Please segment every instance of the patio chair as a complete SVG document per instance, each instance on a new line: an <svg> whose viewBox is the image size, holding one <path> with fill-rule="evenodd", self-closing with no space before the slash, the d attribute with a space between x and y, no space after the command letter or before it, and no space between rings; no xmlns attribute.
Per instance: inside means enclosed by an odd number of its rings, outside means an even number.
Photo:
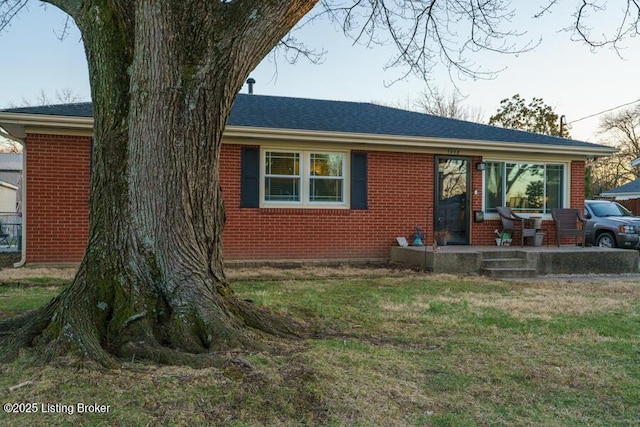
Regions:
<svg viewBox="0 0 640 427"><path fill-rule="evenodd" d="M510 207L498 207L496 208L501 220L503 228L503 232L507 232L513 235L516 230L520 232L521 246L524 246L525 237L536 237L536 228L526 228L525 225L526 218L521 217L515 214Z"/></svg>
<svg viewBox="0 0 640 427"><path fill-rule="evenodd" d="M575 237L575 245L580 237L582 246L585 247L585 223L586 219L584 218L580 209L559 208L551 210L552 217L555 223L556 237L556 243L559 248L560 244L560 238L563 236ZM582 222L582 227L578 228L578 222Z"/></svg>

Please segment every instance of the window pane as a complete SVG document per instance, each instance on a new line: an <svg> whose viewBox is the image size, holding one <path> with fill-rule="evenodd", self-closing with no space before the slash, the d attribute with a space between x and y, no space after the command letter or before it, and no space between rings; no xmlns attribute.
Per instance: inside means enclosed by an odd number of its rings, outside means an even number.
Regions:
<svg viewBox="0 0 640 427"><path fill-rule="evenodd" d="M310 176L338 177L342 177L342 168L344 155L340 154L322 154L312 153L310 156Z"/></svg>
<svg viewBox="0 0 640 427"><path fill-rule="evenodd" d="M343 202L343 172L344 154L310 153L309 176L309 202Z"/></svg>
<svg viewBox="0 0 640 427"><path fill-rule="evenodd" d="M300 172L299 170L300 166L300 153L295 153L267 152L266 155L266 160L265 175L291 175L298 176Z"/></svg>
<svg viewBox="0 0 640 427"><path fill-rule="evenodd" d="M298 178L277 178L265 177L265 201L300 201L299 180Z"/></svg>
<svg viewBox="0 0 640 427"><path fill-rule="evenodd" d="M495 211L497 206L504 206L503 195L503 171L504 163L496 162L487 162L485 170L485 206L487 211Z"/></svg>
<svg viewBox="0 0 640 427"><path fill-rule="evenodd" d="M272 152L265 152L265 201L291 201L298 202L301 200L300 195L300 153Z"/></svg>
<svg viewBox="0 0 640 427"><path fill-rule="evenodd" d="M563 207L564 171L564 165L547 165L546 182L546 213L550 213L551 209Z"/></svg>
<svg viewBox="0 0 640 427"><path fill-rule="evenodd" d="M544 208L544 165L520 164L506 164L506 174L507 178L506 183L506 204L515 211L537 213L542 213Z"/></svg>
<svg viewBox="0 0 640 427"><path fill-rule="evenodd" d="M309 192L309 202L343 202L343 179L333 179L311 178L309 184L310 191Z"/></svg>

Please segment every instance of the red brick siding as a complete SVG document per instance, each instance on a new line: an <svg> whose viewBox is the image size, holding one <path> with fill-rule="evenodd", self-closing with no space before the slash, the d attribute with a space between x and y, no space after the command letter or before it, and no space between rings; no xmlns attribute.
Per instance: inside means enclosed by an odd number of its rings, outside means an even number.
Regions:
<svg viewBox="0 0 640 427"><path fill-rule="evenodd" d="M433 240L434 155L427 154L368 151L368 210L330 209L240 208L240 175L241 145L224 144L221 153L220 175L226 207L227 220L224 235L225 260L354 259L388 258L390 246L395 245L395 237L404 236L411 242L417 224L426 232L425 244L429 245ZM87 238L88 218L90 138L86 137L39 135L29 134L27 140L27 263L77 262L81 260ZM471 199L470 228L471 245L495 245L493 230L501 228L499 221L489 220L479 223L473 223L473 212L482 210L482 173L474 167L481 157L473 157L471 164L472 184L469 192ZM571 164L571 207L582 208L584 196L584 162L576 161ZM554 245L554 230L552 221L545 221L546 238Z"/></svg>
<svg viewBox="0 0 640 427"><path fill-rule="evenodd" d="M474 245L483 244L487 244L486 242L491 240L491 237L485 228L485 223L478 223L474 222L474 212L478 211L482 211L483 201L483 172L478 170L476 166L483 159L480 157L473 157L470 167L471 167L471 188L469 193L471 198L470 231L470 244Z"/></svg>
<svg viewBox="0 0 640 427"><path fill-rule="evenodd" d="M26 156L27 162L26 185L27 196L26 219L26 262L33 263L77 262L81 260L86 245L88 233L88 211L90 168L90 137L83 137L29 134L26 140Z"/></svg>
<svg viewBox="0 0 640 427"><path fill-rule="evenodd" d="M261 259L341 259L388 258L390 246L395 244L395 236L405 236L411 243L416 224L424 230L431 230L433 214L434 160L433 155L410 153L368 152L368 210L332 209L306 209L272 208L252 209L240 208L240 145L225 145L221 157L221 181L225 198L227 220L224 236L224 250L226 260ZM429 232L426 240L434 238Z"/></svg>
<svg viewBox="0 0 640 427"><path fill-rule="evenodd" d="M570 207L573 208L584 209L585 191L585 161L573 161L571 164L571 188Z"/></svg>

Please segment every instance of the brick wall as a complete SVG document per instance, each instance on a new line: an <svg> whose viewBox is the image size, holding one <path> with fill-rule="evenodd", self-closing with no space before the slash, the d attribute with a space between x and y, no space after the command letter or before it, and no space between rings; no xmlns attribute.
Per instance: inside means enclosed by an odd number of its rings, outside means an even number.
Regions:
<svg viewBox="0 0 640 427"><path fill-rule="evenodd" d="M375 151L368 151L368 210L334 209L240 208L240 175L241 145L224 144L220 157L221 183L225 200L227 220L224 235L225 260L354 259L387 259L396 237L401 236L412 242L416 224L426 232L425 244L429 245L433 240L434 155ZM87 239L88 219L90 138L84 137L28 135L27 143L27 263L80 262ZM471 199L471 245L495 245L494 229L501 229L500 222L495 220L473 223L473 212L482 210L482 173L474 167L481 157L474 157L471 163L472 183L469 192ZM582 208L584 196L584 161L571 163L571 207ZM555 244L553 222L545 221L543 227L551 244Z"/></svg>
<svg viewBox="0 0 640 427"><path fill-rule="evenodd" d="M584 209L585 191L585 161L573 161L571 164L571 190L570 207L573 208Z"/></svg>
<svg viewBox="0 0 640 427"><path fill-rule="evenodd" d="M390 246L396 244L395 237L404 236L410 243L417 224L424 230L432 230L433 218L434 159L432 155L410 153L368 152L368 210L328 209L240 208L240 145L225 145L221 157L221 181L226 204L227 220L224 236L225 259L229 260L266 259L359 259L388 258ZM426 242L433 238L432 233L428 233Z"/></svg>
<svg viewBox="0 0 640 427"><path fill-rule="evenodd" d="M88 233L88 212L90 165L90 137L82 137L29 134L26 140L26 155L27 161L26 186L27 192L26 257L27 263L59 263L80 261L86 245Z"/></svg>

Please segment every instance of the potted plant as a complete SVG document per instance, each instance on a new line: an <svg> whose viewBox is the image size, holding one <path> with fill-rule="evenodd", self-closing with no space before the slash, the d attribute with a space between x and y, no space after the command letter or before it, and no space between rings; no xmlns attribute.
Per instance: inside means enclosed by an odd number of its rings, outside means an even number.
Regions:
<svg viewBox="0 0 640 427"><path fill-rule="evenodd" d="M505 231L501 232L497 229L493 232L498 236L495 240L497 246L510 246L512 241L510 233L504 232Z"/></svg>

